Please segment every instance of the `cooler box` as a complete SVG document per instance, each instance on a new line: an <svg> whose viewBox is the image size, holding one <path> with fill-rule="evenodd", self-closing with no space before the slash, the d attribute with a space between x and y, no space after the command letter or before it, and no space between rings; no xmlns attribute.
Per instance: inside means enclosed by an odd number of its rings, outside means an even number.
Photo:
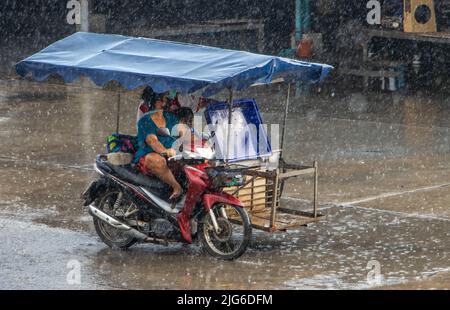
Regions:
<svg viewBox="0 0 450 310"><path fill-rule="evenodd" d="M229 108L227 103L222 102L210 104L205 111L205 117L208 124L213 135L213 142L215 143L216 159L227 159L231 162L259 159L272 156L272 149L257 105L255 99L241 99L233 101L232 123L230 140L228 146L230 149L229 158L227 158L228 153L227 148L228 130Z"/></svg>

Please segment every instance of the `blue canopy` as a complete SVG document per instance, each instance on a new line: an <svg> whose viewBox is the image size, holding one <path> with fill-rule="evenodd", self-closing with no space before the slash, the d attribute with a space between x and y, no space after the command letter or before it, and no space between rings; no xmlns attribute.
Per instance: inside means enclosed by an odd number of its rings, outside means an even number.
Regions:
<svg viewBox="0 0 450 310"><path fill-rule="evenodd" d="M304 81L317 82L322 81L331 70L332 66L305 62L278 57L190 44L143 38L136 38L118 35L88 33L78 32L51 45L37 53L16 64L16 72L23 77L31 73L36 80L43 81L53 74L59 74L67 84L82 76L89 77L97 86L104 86L111 81L116 81L129 90L148 84L158 93L173 89L183 93L189 93L202 89L205 96L210 96L226 88L240 90L248 87L255 83L269 83L276 79L282 78L287 82Z"/></svg>

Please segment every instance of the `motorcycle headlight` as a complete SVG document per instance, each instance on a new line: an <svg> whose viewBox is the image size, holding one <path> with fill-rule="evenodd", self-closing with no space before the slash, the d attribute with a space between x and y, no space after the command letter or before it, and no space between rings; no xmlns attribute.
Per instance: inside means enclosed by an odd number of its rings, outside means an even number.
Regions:
<svg viewBox="0 0 450 310"><path fill-rule="evenodd" d="M243 185L245 181L245 177L240 172L226 171L225 171L221 169L215 169L211 167L206 170L206 171L209 176L212 180L212 183L213 187L217 188L230 187L241 186Z"/></svg>
<svg viewBox="0 0 450 310"><path fill-rule="evenodd" d="M223 187L229 187L242 186L244 183L244 177L241 175L234 175L236 176L226 178L223 182Z"/></svg>

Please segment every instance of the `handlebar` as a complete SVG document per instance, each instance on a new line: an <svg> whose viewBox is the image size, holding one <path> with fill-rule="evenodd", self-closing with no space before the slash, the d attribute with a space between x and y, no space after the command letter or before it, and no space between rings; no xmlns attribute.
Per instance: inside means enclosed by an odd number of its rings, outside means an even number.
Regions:
<svg viewBox="0 0 450 310"><path fill-rule="evenodd" d="M178 155L177 155L167 158L168 161L175 161L183 158L184 157L180 154Z"/></svg>
<svg viewBox="0 0 450 310"><path fill-rule="evenodd" d="M215 159L214 158L214 150L210 148L199 147L197 146L196 148L191 151L185 150L181 151L183 152L178 153L171 157L169 157L167 152L163 152L159 154L168 161L175 161L182 160L185 162L189 161L190 162L196 162Z"/></svg>
<svg viewBox="0 0 450 310"><path fill-rule="evenodd" d="M182 158L182 155L181 154L170 157L166 154L168 153L163 152L159 154L168 161L178 160Z"/></svg>

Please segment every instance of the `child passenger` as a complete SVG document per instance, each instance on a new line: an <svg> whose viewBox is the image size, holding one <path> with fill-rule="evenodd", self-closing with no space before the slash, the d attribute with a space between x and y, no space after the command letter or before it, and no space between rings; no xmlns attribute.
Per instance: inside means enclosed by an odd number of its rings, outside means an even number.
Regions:
<svg viewBox="0 0 450 310"><path fill-rule="evenodd" d="M177 143L177 148L183 146L183 150L194 151L196 146L203 146L202 135L196 131L193 127L194 114L191 108L187 107L180 107L176 113L180 122L174 127L175 132L175 136L178 136L179 138L176 143Z"/></svg>

